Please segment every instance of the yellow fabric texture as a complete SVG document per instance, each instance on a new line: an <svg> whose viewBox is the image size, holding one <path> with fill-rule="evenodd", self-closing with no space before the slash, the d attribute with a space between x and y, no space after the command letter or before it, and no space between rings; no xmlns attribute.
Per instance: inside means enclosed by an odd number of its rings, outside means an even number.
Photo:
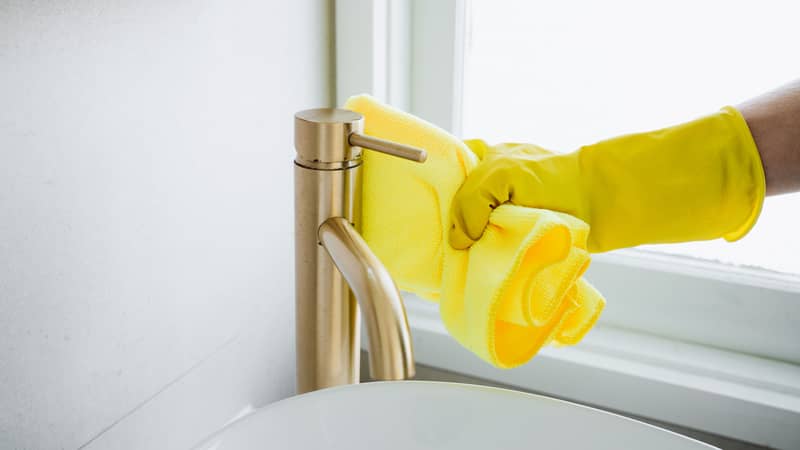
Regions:
<svg viewBox="0 0 800 450"><path fill-rule="evenodd" d="M468 250L456 250L447 243L450 204L460 185L479 162L478 157L459 139L418 118L380 103L369 96L361 95L348 100L344 107L365 116L365 134L423 148L429 153L427 161L421 164L370 151L363 153L362 235L402 289L439 303L441 317L451 335L464 346L489 363L502 368L511 368L527 362L546 344L569 345L578 343L595 323L605 304L603 297L581 277L591 261L586 247L589 229L586 223L567 214L506 204L493 210L485 234Z"/></svg>
<svg viewBox="0 0 800 450"><path fill-rule="evenodd" d="M645 244L678 242L724 238L730 241L743 237L756 222L765 194L765 178L759 154L744 118L731 106L720 111L686 123L654 131L621 136L583 147L572 153L552 153L530 144L503 144L491 146L481 141L471 141L470 146L480 152L492 155L473 171L454 198L451 220L456 226L450 232L450 243L457 248L465 248L482 234L492 208L509 201L519 205L543 208L568 213L588 223L592 229L587 243L590 253Z"/></svg>

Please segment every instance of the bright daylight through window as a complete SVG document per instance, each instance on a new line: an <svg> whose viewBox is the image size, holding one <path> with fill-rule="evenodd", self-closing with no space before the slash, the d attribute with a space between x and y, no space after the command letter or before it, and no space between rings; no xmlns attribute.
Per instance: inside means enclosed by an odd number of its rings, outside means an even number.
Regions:
<svg viewBox="0 0 800 450"><path fill-rule="evenodd" d="M556 151L572 151L580 146L625 133L650 130L683 122L728 105L735 105L800 76L800 60L797 56L797 0L770 0L757 2L714 0L706 1L680 0L658 3L631 0L542 2L503 0L472 0L466 41L462 136L466 138L479 137L491 142L531 142ZM682 244L649 246L645 249L800 275L800 242L796 230L800 229L800 194L767 198L757 226L742 240L731 245L723 240Z"/></svg>

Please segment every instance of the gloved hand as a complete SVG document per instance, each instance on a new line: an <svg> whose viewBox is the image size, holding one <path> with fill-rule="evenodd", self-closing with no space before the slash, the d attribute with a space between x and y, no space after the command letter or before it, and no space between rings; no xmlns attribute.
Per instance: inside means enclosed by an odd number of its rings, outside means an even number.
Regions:
<svg viewBox="0 0 800 450"><path fill-rule="evenodd" d="M765 193L765 182L760 157L746 123L737 110L728 106L719 112L684 124L651 132L623 136L583 147L573 153L557 154L529 144L506 144L490 147L483 141L467 141L482 161L469 175L456 194L451 206L450 244L459 250L468 247L481 236L493 209L506 202L568 213L588 223L591 228L588 245L589 252L599 252L648 243L662 243L712 239L722 237L732 242L744 236L754 224L759 214Z"/></svg>

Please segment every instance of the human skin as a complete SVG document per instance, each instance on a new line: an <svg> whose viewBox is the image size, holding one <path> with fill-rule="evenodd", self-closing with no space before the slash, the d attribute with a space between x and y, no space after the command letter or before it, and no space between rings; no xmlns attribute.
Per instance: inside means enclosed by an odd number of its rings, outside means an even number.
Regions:
<svg viewBox="0 0 800 450"><path fill-rule="evenodd" d="M749 127L761 157L766 179L766 195L776 195L800 191L800 79L737 106Z"/></svg>

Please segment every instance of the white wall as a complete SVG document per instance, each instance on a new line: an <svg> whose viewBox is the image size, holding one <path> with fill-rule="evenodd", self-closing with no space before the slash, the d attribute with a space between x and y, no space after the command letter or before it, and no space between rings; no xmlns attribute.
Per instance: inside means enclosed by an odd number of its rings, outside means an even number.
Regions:
<svg viewBox="0 0 800 450"><path fill-rule="evenodd" d="M330 6L327 1L127 0L6 0L0 3L0 449L39 449L110 448L181 448L248 405L258 406L293 393L292 115L296 110L330 104ZM212 365L217 371L198 382L196 372ZM149 408L162 414L131 422Z"/></svg>

